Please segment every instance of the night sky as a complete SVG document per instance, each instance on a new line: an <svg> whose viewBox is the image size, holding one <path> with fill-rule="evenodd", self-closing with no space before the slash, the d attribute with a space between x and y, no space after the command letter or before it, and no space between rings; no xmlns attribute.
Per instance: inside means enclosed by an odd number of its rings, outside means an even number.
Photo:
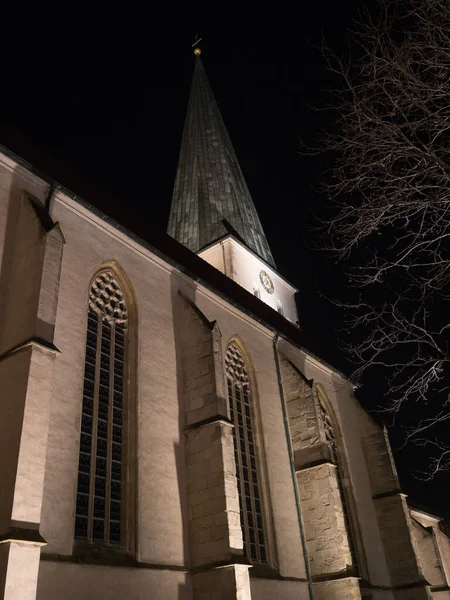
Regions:
<svg viewBox="0 0 450 600"><path fill-rule="evenodd" d="M344 316L321 295L339 296L347 284L339 266L324 253L311 249L319 242L314 215L326 210L326 199L315 191L327 164L328 157L306 158L299 155L299 138L311 143L322 128L332 127L332 115L313 109L322 107L330 97L327 91L339 82L327 71L319 49L323 37L336 54L345 52L352 15L363 5L363 0L342 0L338 2L319 1L297 4L301 12L286 11L271 4L271 14L265 14L255 7L252 15L237 14L227 5L212 4L204 13L198 5L186 6L183 13L172 3L157 16L149 6L131 3L87 5L76 3L59 4L59 12L41 4L3 3L0 13L3 52L0 103L1 127L10 126L70 168L111 198L91 195L87 200L145 239L149 231L166 229L194 60L191 47L196 31L204 38L201 44L203 62L274 255L279 271L299 288L300 323L306 335L317 340L337 367L350 371L337 347ZM411 476L411 470L425 460L423 453L411 448L396 453L403 488L415 502L450 517L444 492L450 476L441 475L432 483L423 484ZM364 406L374 410L382 400L378 373L357 393ZM399 439L394 429L392 439L394 449Z"/></svg>

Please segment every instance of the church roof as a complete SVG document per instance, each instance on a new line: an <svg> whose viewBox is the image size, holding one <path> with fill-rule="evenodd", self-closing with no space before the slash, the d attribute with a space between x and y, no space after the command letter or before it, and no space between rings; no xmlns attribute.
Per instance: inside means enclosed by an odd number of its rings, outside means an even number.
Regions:
<svg viewBox="0 0 450 600"><path fill-rule="evenodd" d="M99 189L70 168L65 162L48 154L15 129L0 123L0 152L6 155L55 188L59 188L85 208L170 264L196 282L200 283L265 326L270 330L315 357L323 364L330 366L336 374L340 372L332 366L333 358L329 353L328 345L321 347L317 340L308 339L300 329L259 299L164 232L152 229L147 222L139 223L123 209L123 203ZM128 225L133 231L128 230Z"/></svg>
<svg viewBox="0 0 450 600"><path fill-rule="evenodd" d="M275 265L268 243L229 136L208 80L200 57L197 55L194 71L177 172L169 220L168 234L195 252L218 239L227 233L226 223L229 223L246 245L271 266Z"/></svg>

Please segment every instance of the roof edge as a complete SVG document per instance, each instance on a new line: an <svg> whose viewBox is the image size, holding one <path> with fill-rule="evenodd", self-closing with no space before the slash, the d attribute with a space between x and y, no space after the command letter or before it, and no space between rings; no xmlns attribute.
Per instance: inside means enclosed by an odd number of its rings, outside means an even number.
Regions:
<svg viewBox="0 0 450 600"><path fill-rule="evenodd" d="M227 233L222 236L218 238L214 241L207 244L200 249L196 253L197 255L213 247L217 244L221 243L228 239L232 239L243 248L248 251L256 258L261 261L264 265L272 271L284 282L296 293L300 290L291 284L274 266L269 263L258 254L254 251L242 240L237 236L232 233Z"/></svg>
<svg viewBox="0 0 450 600"><path fill-rule="evenodd" d="M301 331L276 311L256 298L238 284L223 274L185 246L167 234L163 234L173 245L174 254L183 254L194 258L186 262L192 262L190 266L185 264L181 261L155 245L143 239L88 202L44 171L39 169L0 143L0 152L48 184L56 182L60 191L94 215L180 271L195 281L200 283L229 303L286 341L350 383L349 377L344 373L319 356L319 350L311 350L306 340L294 339L302 336ZM208 275L217 280L221 285L216 285L210 281ZM227 287L232 288L232 295L223 289ZM192 266L197 267L200 274L196 272ZM194 265L197 260L200 264ZM233 298L235 294L237 299Z"/></svg>

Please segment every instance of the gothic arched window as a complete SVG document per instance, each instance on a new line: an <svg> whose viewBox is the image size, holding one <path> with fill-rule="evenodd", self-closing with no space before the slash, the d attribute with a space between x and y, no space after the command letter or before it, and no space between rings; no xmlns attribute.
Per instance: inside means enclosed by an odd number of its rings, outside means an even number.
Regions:
<svg viewBox="0 0 450 600"><path fill-rule="evenodd" d="M235 426L233 431L237 481L240 500L240 517L244 540L244 553L253 563L267 563L265 537L264 533L261 492L258 477L254 434L252 424L252 392L247 368L239 346L233 342L228 345L225 357L230 415Z"/></svg>
<svg viewBox="0 0 450 600"><path fill-rule="evenodd" d="M344 487L343 470L340 458L333 421L326 406L324 393L319 386L317 397L318 397L320 414L326 443L330 450L331 459L336 468L336 475L339 492L342 504L345 527L347 532L347 537L355 575L359 575L361 565L358 556L355 527L353 522L348 495Z"/></svg>
<svg viewBox="0 0 450 600"><path fill-rule="evenodd" d="M99 273L91 283L89 298L81 429L75 528L75 537L93 543L124 544L123 511L125 472L124 441L127 417L124 411L124 402L126 374L128 311L123 292L112 270L106 270Z"/></svg>

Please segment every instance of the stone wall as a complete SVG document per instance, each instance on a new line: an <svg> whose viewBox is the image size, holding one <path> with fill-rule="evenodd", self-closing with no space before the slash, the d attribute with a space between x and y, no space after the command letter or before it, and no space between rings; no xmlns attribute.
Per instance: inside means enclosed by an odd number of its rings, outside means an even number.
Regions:
<svg viewBox="0 0 450 600"><path fill-rule="evenodd" d="M382 538L391 575L392 585L396 587L409 585L423 580L423 574L419 569L413 543L410 527L408 509L404 495L397 494L393 496L382 497L375 499Z"/></svg>
<svg viewBox="0 0 450 600"><path fill-rule="evenodd" d="M373 421L355 398L352 384L341 375L302 350L293 348L288 343L280 341L280 350L307 379L319 383L324 390L331 406L340 431L340 447L348 471L344 475L344 487L350 490L354 500L353 513L356 517L358 540L357 538L358 554L363 564L363 576L373 584L381 589L390 589L390 576L379 529L368 470L362 444L363 438L368 431L372 431ZM374 591L374 599L378 599Z"/></svg>
<svg viewBox="0 0 450 600"><path fill-rule="evenodd" d="M415 587L410 587L403 589L396 589L394 592L394 596L395 600L435 600L434 596L427 587L422 585Z"/></svg>
<svg viewBox="0 0 450 600"><path fill-rule="evenodd" d="M38 546L26 545L20 542L5 543L0 545L0 597L4 600L35 600L39 566L39 561L40 549Z"/></svg>
<svg viewBox="0 0 450 600"><path fill-rule="evenodd" d="M147 568L129 568L100 565L86 565L69 562L44 560L40 563L39 582L36 600L150 600L192 600L192 589L189 575L185 571Z"/></svg>
<svg viewBox="0 0 450 600"><path fill-rule="evenodd" d="M235 469L232 430L232 426L225 422L214 422L186 432L187 441L186 450L187 458L189 518L189 526L192 566L230 560L234 553L242 555L243 549L242 531L240 526L239 505Z"/></svg>
<svg viewBox="0 0 450 600"><path fill-rule="evenodd" d="M386 430L379 427L372 421L368 419L366 430L363 439L363 445L376 513L384 550L390 574L391 585L395 590L395 600L402 600L407 598L413 600L430 598L423 572L418 562L418 549L415 542L411 520L405 496L401 493L391 450Z"/></svg>
<svg viewBox="0 0 450 600"><path fill-rule="evenodd" d="M194 596L195 600L252 600L250 589L248 567L240 565L234 565L227 568L216 569L203 573L197 573L192 576Z"/></svg>
<svg viewBox="0 0 450 600"><path fill-rule="evenodd" d="M437 526L435 530L436 541L439 553L441 560L442 566L445 576L446 583L450 586L450 540Z"/></svg>
<svg viewBox="0 0 450 600"><path fill-rule="evenodd" d="M255 576L251 585L255 597L308 598L300 534L274 361L271 332L207 288L192 281L146 249L60 193L53 203L54 218L60 220L68 242L64 254L61 286L58 291L56 261L62 240L56 227L51 235L42 235L37 213L30 212L28 204L20 218L29 235L17 241L18 258L11 263L31 272L25 255L35 248L30 239L51 241L32 255L42 267L39 275L11 281L10 297L1 297L16 320L24 309L13 301L15 295L31 299L28 307L35 306L34 321L25 314L24 329L7 329L4 341L29 330L49 341L53 335L52 316L58 307L54 341L62 353L48 360L42 347L25 351L13 367L5 359L1 367L4 379L18 371L17 388L4 401L9 411L18 408L17 395L27 406L22 450L34 456L7 462L2 481L18 481L17 488L2 486L0 505L12 504L21 521L29 517L49 541L40 566L38 599L122 597L125 592L137 599L151 597L189 600L193 596L187 569L191 568L196 597L249 598L248 565L238 563L243 558L231 430L224 387L222 348L238 336L248 347L255 383L255 427L270 551L270 580ZM72 556L74 511L88 286L93 274L111 259L119 262L135 288L139 334L136 370L137 476L136 502L137 542L134 568L76 564ZM310 386L297 369L285 362L283 375L304 519L315 578L330 577L330 581L315 581L316 597L321 599L350 598L359 593L347 571L349 552L336 477L317 415L317 404ZM386 466L390 462L376 431L373 440L367 440L368 460L373 462L371 478L378 507L395 489L395 478ZM5 582L6 563L17 564L24 540L1 545L0 583L5 589L14 581ZM355 408L345 391L339 417L351 424L345 438L354 455ZM390 506L376 510L385 542L391 539L387 529L398 526L401 519ZM398 598L423 598L423 587L407 595L398 589ZM35 447L45 441L47 417L51 424L45 453ZM26 576L19 578L28 589L15 598L31 600ZM364 489L368 468L357 479L358 489ZM27 483L24 487L14 473L22 467ZM4 454L11 458L15 442L5 437L9 444ZM36 556L28 559L29 575L37 564ZM55 363L55 381L51 381L51 362ZM39 553L38 546L25 546L35 555ZM15 418L7 417L10 434ZM391 564L397 557L385 551ZM31 490L27 478L35 478ZM27 373L33 374L28 386ZM181 286L185 299L177 292Z"/></svg>
<svg viewBox="0 0 450 600"><path fill-rule="evenodd" d="M341 580L331 581L327 581L314 584L314 600L361 600L361 593L357 579L347 578Z"/></svg>
<svg viewBox="0 0 450 600"><path fill-rule="evenodd" d="M318 402L311 387L283 356L280 362L284 395L286 402L295 464L311 572L315 576L333 573L345 572L352 563L344 520L343 509L337 479L336 466L332 464L329 450L324 438L323 426L320 420Z"/></svg>
<svg viewBox="0 0 450 600"><path fill-rule="evenodd" d="M412 517L411 519L412 531L417 551L417 559L424 577L428 583L434 586L441 586L446 585L445 576L443 572L437 546L432 527L425 527L419 523Z"/></svg>
<svg viewBox="0 0 450 600"><path fill-rule="evenodd" d="M0 385L2 392L0 403L0 478L2 482L0 494L0 536L1 546L0 569L0 597L9 600L35 600L40 550L45 541L41 534L41 514L43 498L49 423L49 410L51 399L56 349L53 342L64 239L59 228L43 211L42 204L24 193L15 177L10 174L10 198L4 189L0 190L0 203L9 207L4 213L5 221L3 225L4 237L0 283L0 300L3 319L0 326Z"/></svg>
<svg viewBox="0 0 450 600"><path fill-rule="evenodd" d="M336 468L330 464L323 464L297 473L304 525L311 571L313 576L342 573L351 568L352 562L344 519L341 499L336 477Z"/></svg>
<svg viewBox="0 0 450 600"><path fill-rule="evenodd" d="M308 585L306 581L301 582L296 580L255 577L253 574L255 569L250 569L250 576L252 600L271 600L275 599L290 600L310 600Z"/></svg>
<svg viewBox="0 0 450 600"><path fill-rule="evenodd" d="M8 213L8 221L7 238L4 251L4 261L2 267L2 273L0 303L3 317L0 335L0 354L7 352L19 344L36 335L37 319L43 263L46 243L40 238L43 228L25 193L16 192Z"/></svg>
<svg viewBox="0 0 450 600"><path fill-rule="evenodd" d="M273 357L272 338L261 326L203 288L199 288L184 275L175 274L172 268L122 234L84 211L76 202L58 194L53 204L54 216L61 222L67 242L64 257L55 337L61 352L57 359L53 401L50 413L50 432L42 518L44 535L50 544L45 548L47 563L51 557L71 559L73 544L73 517L78 459L79 429L82 391L87 296L90 280L101 266L114 259L122 268L134 290L138 321L137 386L137 535L136 560L159 568L165 565L181 568L191 563L190 541L190 511L201 504L204 495L189 500L187 460L196 460L188 449L188 440L195 428L205 428L205 444L216 443L217 424L204 422L219 416L221 437L226 438L227 403L222 388L221 370L214 365L222 363L221 349L226 343L212 323L215 318L226 331L226 340L238 334L249 343L258 367L259 398L264 408L256 411L264 425L255 429L259 450L267 448L270 478L265 475L266 463L262 453L262 483L270 510L266 511L271 560L284 576L301 578L298 589L304 589L304 564ZM228 535L234 536L232 529L240 521L224 510L219 518L228 520ZM229 538L230 553L239 555L240 542ZM227 444L220 442L221 459L226 463ZM202 531L202 536L213 538L223 531ZM64 569L55 567L51 577L64 577ZM43 574L39 586L44 590L50 589ZM196 358L183 370L183 346L186 360ZM97 597L101 589L92 583L92 597ZM190 305L178 293L179 288L192 300ZM193 307L194 301L204 314L211 315L208 320ZM231 484L224 468L224 489ZM214 555L205 553L201 560L209 560ZM200 379L209 372L209 381ZM184 338L184 325L189 335Z"/></svg>
<svg viewBox="0 0 450 600"><path fill-rule="evenodd" d="M325 443L320 421L318 417L319 409L316 399L313 394L312 388L286 359L282 357L280 362L283 384L283 388L289 420L289 424L295 464L297 470L331 458L328 447Z"/></svg>
<svg viewBox="0 0 450 600"><path fill-rule="evenodd" d="M226 600L238 598L244 600L250 599L250 587L247 564L235 565L236 562L248 563L243 556L243 537L240 522L240 512L233 443L233 426L228 417L228 403L225 393L225 380L220 331L215 323L209 321L192 301L181 293L178 300L180 329L177 337L178 353L182 358L182 367L184 391L186 432L187 487L190 553L193 572L193 587L195 600L214 598Z"/></svg>
<svg viewBox="0 0 450 600"><path fill-rule="evenodd" d="M52 216L61 223L67 243L64 252L55 336L55 342L61 352L56 358L52 403L50 409L50 426L42 517L42 530L48 544L43 551L47 554L72 557L74 541L74 518L79 450L88 293L92 277L106 264L116 264L131 283L133 312L138 325L131 334L137 350L131 376L137 399L132 405L136 427L132 460L136 473L131 500L135 523L133 556L142 563L184 568L188 559L186 484L186 470L181 422L184 417L175 349L172 296L173 286L170 269L157 266L123 235L91 215L87 216L82 206L58 191L52 205Z"/></svg>
<svg viewBox="0 0 450 600"><path fill-rule="evenodd" d="M246 360L252 387L252 402L254 406L252 427L257 455L259 483L263 501L266 548L269 565L274 571L269 575L296 579L300 590L305 587L305 567L289 457L273 350L273 336L261 325L238 313L236 309L216 301L213 297L198 291L196 295L196 303L211 320L217 320L221 330L224 352L230 342L238 342ZM249 576L253 580L254 568Z"/></svg>
<svg viewBox="0 0 450 600"><path fill-rule="evenodd" d="M431 593L432 600L450 600L450 590L446 590L436 591L436 590Z"/></svg>
<svg viewBox="0 0 450 600"><path fill-rule="evenodd" d="M367 463L371 466L368 470L373 495L377 495L390 494L396 491L400 491L400 486L394 461L387 435L387 430L379 428L372 420L367 419L367 423L368 427L363 438L363 448Z"/></svg>
<svg viewBox="0 0 450 600"><path fill-rule="evenodd" d="M326 442L324 424L320 416L320 407L312 386L286 358L282 357L280 363L284 396L286 401L303 521L311 575L317 582L314 586L315 598L323 599L346 598L352 600L361 598L357 580L344 575L351 575L353 567L337 474L337 466L333 464L330 447ZM328 580L322 582L323 577Z"/></svg>
<svg viewBox="0 0 450 600"><path fill-rule="evenodd" d="M181 312L179 319L181 331L177 337L179 342L183 376L183 395L185 403L185 421L187 426L219 415L228 418L228 409L223 368L223 358L221 344L221 335L217 325L209 322L194 304L182 294L178 303Z"/></svg>

